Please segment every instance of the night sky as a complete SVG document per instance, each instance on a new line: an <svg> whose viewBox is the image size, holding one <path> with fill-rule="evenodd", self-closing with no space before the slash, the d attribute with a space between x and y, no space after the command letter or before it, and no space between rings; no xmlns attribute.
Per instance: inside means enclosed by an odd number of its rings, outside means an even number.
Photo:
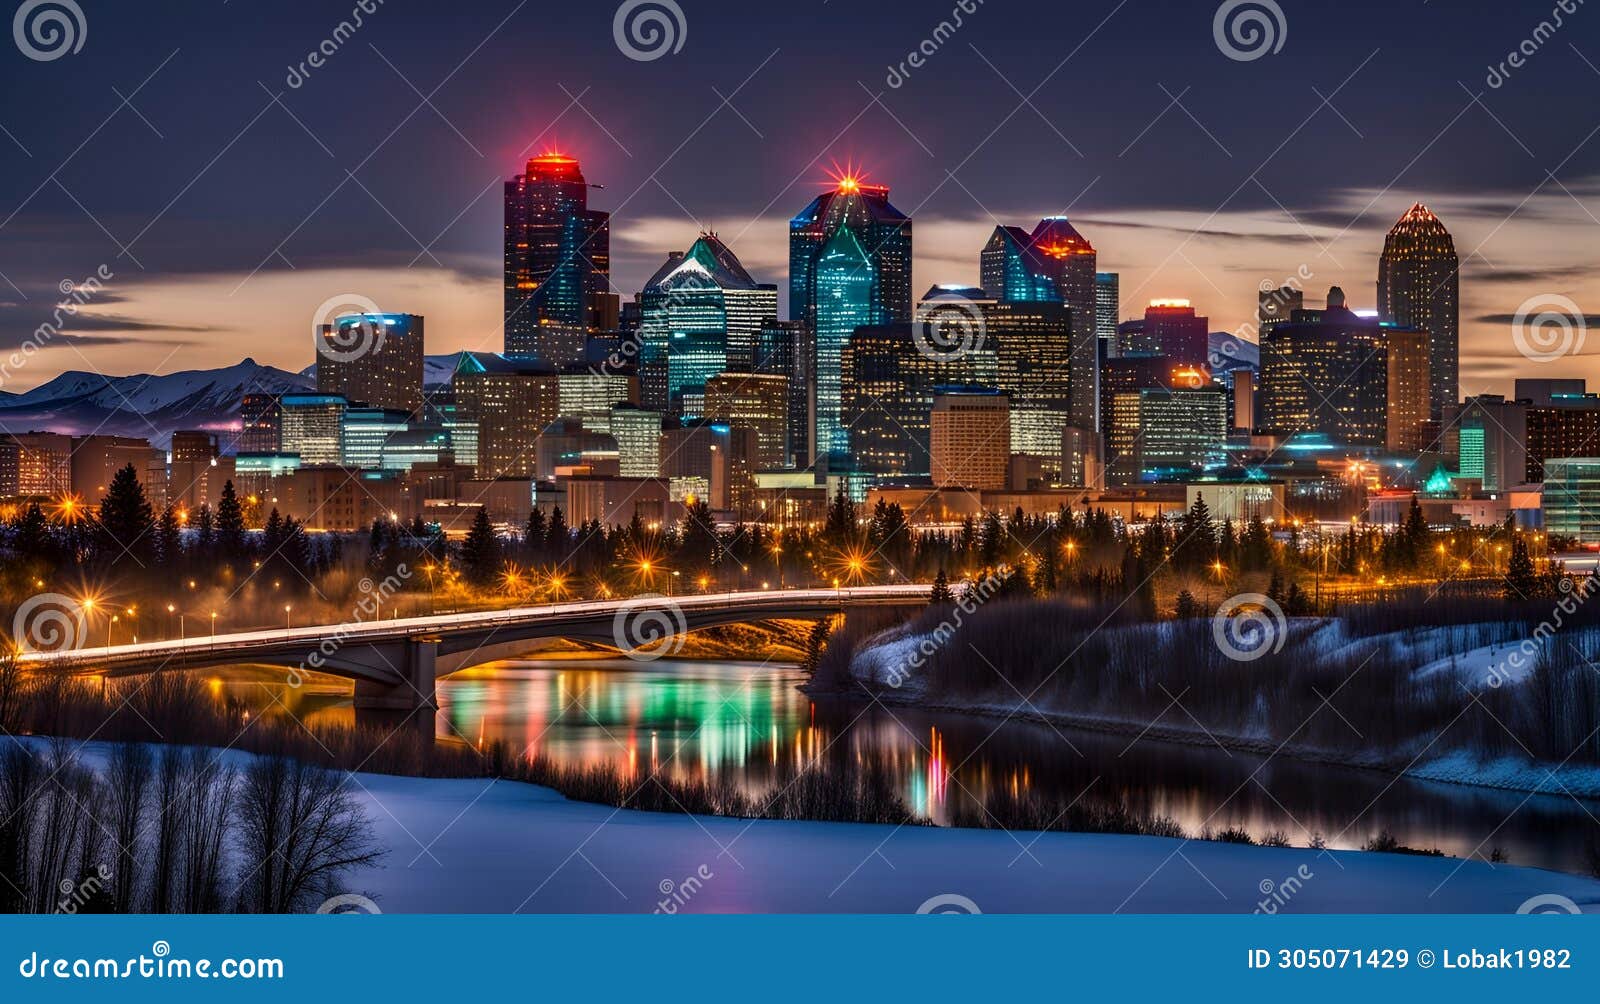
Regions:
<svg viewBox="0 0 1600 1004"><path fill-rule="evenodd" d="M964 23L896 88L885 78L953 12L953 1L755 3L683 0L682 48L647 61L629 59L614 40L614 2L388 0L297 88L285 79L356 5L351 2L77 0L87 26L81 50L41 62L0 40L0 348L9 353L49 316L61 284L107 268L115 278L45 351L4 374L0 389L17 393L73 368L117 375L227 365L245 356L296 371L313 361L310 322L319 303L345 292L428 317L429 352L500 348L501 183L531 154L559 149L582 159L594 207L613 211L613 282L626 299L671 251L713 226L763 281L784 283L787 220L824 187L834 167L858 166L916 220L916 286L976 280L978 250L996 222L1030 226L1042 215L1067 213L1099 249L1101 269L1122 272L1124 318L1155 297L1187 297L1223 331L1252 320L1258 284L1307 273L1308 303L1339 283L1355 307L1372 307L1382 234L1414 200L1429 203L1452 231L1463 260L1463 392L1508 391L1512 375L1582 375L1600 385L1594 350L1545 366L1524 359L1511 342L1510 317L1529 297L1558 293L1600 315L1600 4L1582 5L1496 88L1485 79L1555 8L1555 2L1281 2L1283 47L1250 60L1229 59L1215 40L1212 0L969 1Z"/></svg>

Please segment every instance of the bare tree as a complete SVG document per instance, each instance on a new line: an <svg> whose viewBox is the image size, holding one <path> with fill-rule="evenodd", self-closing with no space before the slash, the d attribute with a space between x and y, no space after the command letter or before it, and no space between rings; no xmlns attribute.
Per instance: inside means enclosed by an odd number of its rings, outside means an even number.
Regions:
<svg viewBox="0 0 1600 1004"><path fill-rule="evenodd" d="M109 817L112 829L111 839L115 844L111 894L115 909L121 912L133 912L139 888L139 875L144 858L140 852L141 834L154 768L154 759L148 746L135 743L121 743L113 748L107 768L109 795Z"/></svg>
<svg viewBox="0 0 1600 1004"><path fill-rule="evenodd" d="M338 881L352 869L375 862L381 854L373 844L370 824L358 803L345 788L345 777L330 769L284 757L259 756L244 770L239 809L239 839L243 868L239 891L242 908L259 913L290 913L310 908L313 898L335 888Z"/></svg>

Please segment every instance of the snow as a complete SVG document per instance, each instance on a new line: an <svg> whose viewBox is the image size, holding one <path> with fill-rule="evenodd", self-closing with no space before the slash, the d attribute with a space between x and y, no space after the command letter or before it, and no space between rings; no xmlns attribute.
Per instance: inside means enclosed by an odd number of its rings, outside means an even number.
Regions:
<svg viewBox="0 0 1600 1004"><path fill-rule="evenodd" d="M1262 847L1150 837L743 820L635 812L568 801L550 790L523 784L477 780L430 780L359 775L362 798L370 804L377 832L392 851L382 865L351 877L350 890L374 897L386 912L502 913L653 912L664 899L676 912L913 912L933 896L964 895L987 913L1066 912L1251 913L1266 897L1262 888L1299 886L1276 912L1513 912L1531 897L1556 893L1600 913L1600 882L1553 872L1473 861L1361 852ZM699 886L676 905L661 889L685 890Z"/></svg>
<svg viewBox="0 0 1600 1004"><path fill-rule="evenodd" d="M483 779L444 780L352 773L348 786L371 820L376 841L386 852L380 863L349 875L342 891L367 896L389 913L651 913L665 901L669 913L909 913L936 896L965 896L986 913L1252 913L1265 901L1278 913L1511 913L1534 896L1565 896L1587 912L1600 912L1600 881L1546 870L1448 858L1255 846L1151 837L739 819L640 812L572 801L543 786ZM108 744L73 742L85 765L103 770ZM225 749L224 761L242 768L253 754ZM32 737L19 740L40 749L50 740Z"/></svg>
<svg viewBox="0 0 1600 1004"><path fill-rule="evenodd" d="M1436 660L1418 669L1416 675L1420 679L1453 672L1461 686L1470 689L1479 689L1523 682L1532 675L1536 662L1531 656L1517 661L1521 665L1508 661L1508 657L1518 648L1515 644L1502 644L1477 648L1457 655Z"/></svg>

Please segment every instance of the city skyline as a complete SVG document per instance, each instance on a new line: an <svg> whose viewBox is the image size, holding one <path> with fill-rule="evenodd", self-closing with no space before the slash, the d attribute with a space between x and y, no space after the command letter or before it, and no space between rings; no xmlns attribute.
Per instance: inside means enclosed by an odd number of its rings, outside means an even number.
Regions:
<svg viewBox="0 0 1600 1004"><path fill-rule="evenodd" d="M1546 375L1512 344L1510 319L1527 298L1550 293L1592 304L1596 284L1588 252L1598 156L1578 93L1594 73L1579 37L1559 38L1499 87L1478 83L1522 13L1451 14L1450 79L1421 78L1394 65L1402 43L1420 60L1442 57L1443 26L1429 12L1395 11L1365 35L1329 13L1292 9L1285 53L1232 61L1212 41L1211 11L1174 10L1144 42L1165 59L1159 74L1131 73L1104 58L1139 33L1139 21L1114 2L1058 24L1060 37L1085 43L1026 105L1019 102L1072 48L1013 75L1032 43L999 8L980 7L955 39L899 87L879 83L905 19L862 14L858 40L842 47L838 85L818 87L799 112L763 70L821 33L784 15L773 47L716 48L715 3L690 7L687 55L637 62L618 52L581 69L554 52L550 69L528 74L513 62L514 49L535 28L521 8L422 39L418 18L376 16L326 67L292 87L254 50L248 83L261 100L199 96L216 120L169 123L160 108L183 87L179 72L217 26L191 26L142 65L92 45L68 64L6 60L8 80L86 101L90 87L133 97L80 153L49 174L113 108L45 126L0 103L0 121L13 135L0 159L15 199L2 228L0 347L14 350L45 319L56 288L107 263L114 275L49 348L4 380L3 391L23 391L67 370L159 373L251 357L295 371L310 361L309 316L329 295L360 291L386 310L430 316L430 352L500 348L499 188L529 156L559 150L584 162L594 210L612 214L613 289L625 299L639 291L666 251L688 247L701 227L718 230L757 280L779 286L781 316L789 316L786 220L847 167L894 189L897 205L918 222L912 289L977 280L976 254L996 223L1068 214L1100 252L1099 269L1122 274L1123 319L1152 299L1186 297L1227 332L1253 323L1257 288L1309 271L1308 291L1341 285L1355 308L1373 308L1383 235L1414 201L1427 202L1454 233L1462 259L1462 395L1508 389L1511 377ZM513 111L491 121L472 96L517 79L523 89ZM693 78L707 111L671 116L671 90ZM1068 96L1085 73L1113 95L1085 109ZM116 176L87 181L103 141L123 155ZM1241 113L1226 95L1244 86L1255 96L1289 79L1294 85ZM473 51L430 111L400 77L426 91ZM231 184L250 183L255 212L218 198ZM320 31L320 13L302 13L271 32ZM1590 357L1565 358L1561 372L1600 379ZM129 94L172 48L189 54ZM1351 150L1308 165L1303 143ZM412 149L417 157L389 158L372 148L394 129L388 154ZM571 29L610 33L600 13ZM942 113L993 107L979 122ZM342 139L351 114L367 144ZM306 155L286 164L274 147ZM1409 101L1387 100L1402 85Z"/></svg>

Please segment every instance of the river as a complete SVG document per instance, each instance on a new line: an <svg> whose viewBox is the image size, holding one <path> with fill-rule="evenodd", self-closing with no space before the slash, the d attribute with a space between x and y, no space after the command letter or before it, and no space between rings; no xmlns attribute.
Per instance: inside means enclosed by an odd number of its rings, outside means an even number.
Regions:
<svg viewBox="0 0 1600 1004"><path fill-rule="evenodd" d="M1586 845L1600 840L1600 804L1591 801L1429 782L1366 771L1226 751L1031 723L810 698L797 689L804 678L796 669L730 661L504 660L439 681L437 733L475 744L501 741L568 766L609 764L637 777L652 769L685 778L725 779L754 796L772 789L781 773L846 757L886 764L910 810L945 825L962 809L978 811L990 792L1036 793L1066 803L1076 798L1121 800L1138 813L1170 816L1190 834L1240 827L1258 840L1277 831L1299 846L1320 835L1332 849L1358 848L1384 830L1409 847L1440 849L1450 856L1487 858L1498 848L1511 863L1585 873ZM316 718L346 719L351 714L347 700L317 703Z"/></svg>

